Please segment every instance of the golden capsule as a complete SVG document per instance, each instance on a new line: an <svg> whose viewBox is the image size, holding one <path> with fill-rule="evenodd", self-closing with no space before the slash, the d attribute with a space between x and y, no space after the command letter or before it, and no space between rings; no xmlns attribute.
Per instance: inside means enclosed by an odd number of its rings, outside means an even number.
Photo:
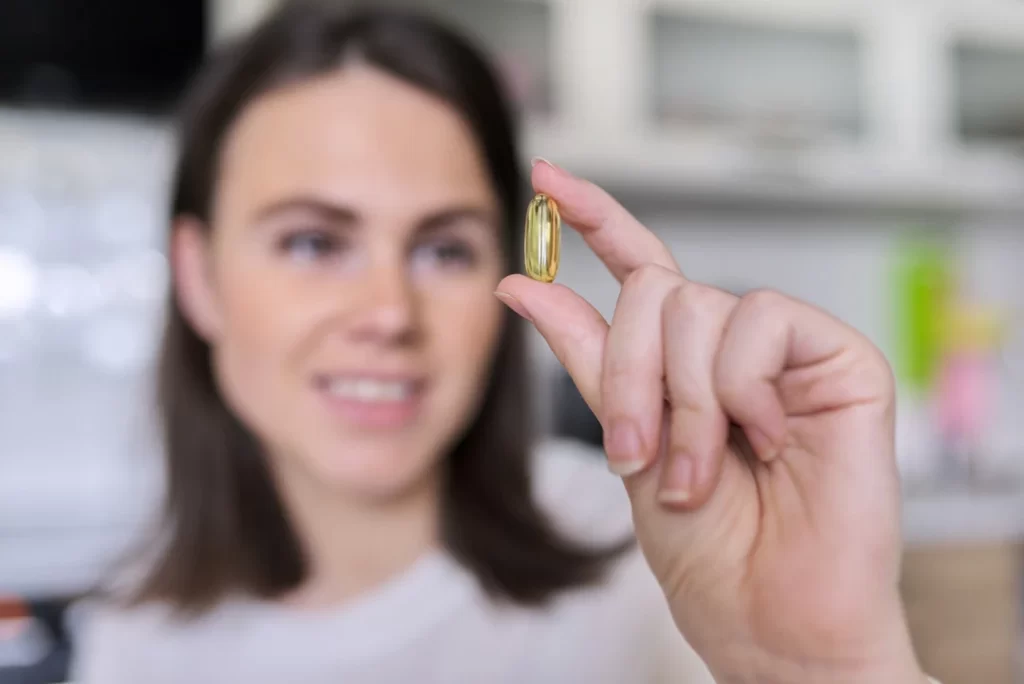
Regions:
<svg viewBox="0 0 1024 684"><path fill-rule="evenodd" d="M542 282L553 282L558 270L561 233L561 220L556 202L544 194L537 194L530 203L527 210L525 225L524 251L526 272L529 277Z"/></svg>

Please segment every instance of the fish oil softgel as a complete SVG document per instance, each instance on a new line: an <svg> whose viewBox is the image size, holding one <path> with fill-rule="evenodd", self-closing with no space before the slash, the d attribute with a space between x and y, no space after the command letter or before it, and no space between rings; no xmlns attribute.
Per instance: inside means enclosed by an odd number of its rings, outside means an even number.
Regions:
<svg viewBox="0 0 1024 684"><path fill-rule="evenodd" d="M526 274L533 279L547 283L554 281L559 266L561 231L561 220L556 202L544 194L537 194L528 206L525 224L525 240L524 249Z"/></svg>

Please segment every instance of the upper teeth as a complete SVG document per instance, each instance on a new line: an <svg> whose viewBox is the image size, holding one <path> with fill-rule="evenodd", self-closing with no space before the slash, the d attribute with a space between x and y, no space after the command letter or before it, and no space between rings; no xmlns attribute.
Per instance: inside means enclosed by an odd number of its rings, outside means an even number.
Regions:
<svg viewBox="0 0 1024 684"><path fill-rule="evenodd" d="M329 381L328 389L331 394L335 396L364 401L400 401L409 397L412 393L412 383L407 381L385 381L361 378L336 378Z"/></svg>

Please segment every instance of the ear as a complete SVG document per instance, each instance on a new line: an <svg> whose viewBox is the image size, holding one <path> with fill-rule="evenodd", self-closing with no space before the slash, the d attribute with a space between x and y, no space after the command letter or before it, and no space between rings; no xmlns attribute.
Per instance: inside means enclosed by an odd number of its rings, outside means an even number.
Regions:
<svg viewBox="0 0 1024 684"><path fill-rule="evenodd" d="M213 278L212 255L209 233L199 219L192 217L182 217L175 220L172 230L170 258L176 298L184 317L200 337L210 343L220 335L221 317Z"/></svg>

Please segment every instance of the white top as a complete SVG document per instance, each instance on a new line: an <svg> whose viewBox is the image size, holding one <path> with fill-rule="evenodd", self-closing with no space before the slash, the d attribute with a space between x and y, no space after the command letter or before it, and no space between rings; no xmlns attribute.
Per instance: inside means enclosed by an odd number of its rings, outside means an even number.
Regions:
<svg viewBox="0 0 1024 684"><path fill-rule="evenodd" d="M546 610L502 607L489 603L471 575L441 551L424 557L397 578L336 610L301 610L274 603L230 600L193 623L173 623L164 608L152 606L119 613L100 608L89 612L79 636L77 661L73 665L72 680L79 684L246 683L359 684L548 684L714 684L705 666L675 629L662 594L638 550L618 561L606 585L564 593ZM536 484L538 499L564 530L586 541L612 542L631 530L630 507L620 480L607 471L603 454L571 441L547 442L537 453Z"/></svg>

